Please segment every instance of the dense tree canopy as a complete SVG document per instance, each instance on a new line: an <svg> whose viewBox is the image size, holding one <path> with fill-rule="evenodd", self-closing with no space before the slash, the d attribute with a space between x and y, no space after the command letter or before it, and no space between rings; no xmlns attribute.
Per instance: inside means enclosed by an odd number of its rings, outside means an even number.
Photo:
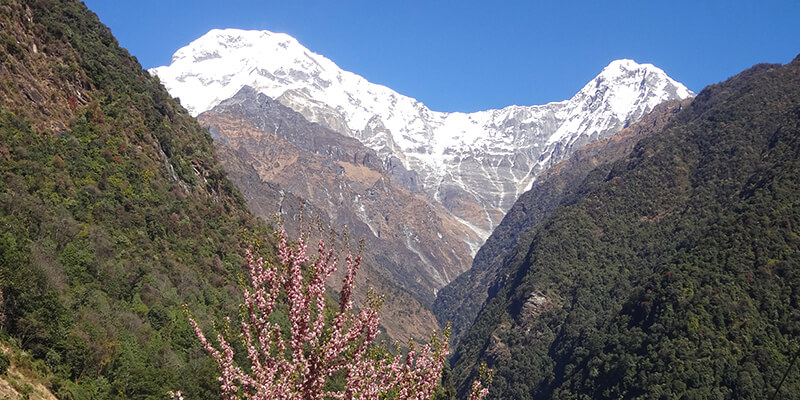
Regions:
<svg viewBox="0 0 800 400"><path fill-rule="evenodd" d="M54 393L61 399L164 398L169 389L181 389L188 397L197 399L218 396L214 362L205 356L180 306L187 302L206 322L236 311L244 247L268 231L248 213L243 200L214 159L210 137L140 64L118 45L108 29L80 1L5 1L0 2L0 196L0 278L5 316L2 329L19 346L30 351Z"/></svg>
<svg viewBox="0 0 800 400"><path fill-rule="evenodd" d="M497 369L490 398L714 398L761 399L771 397L800 344L800 256L800 100L800 58L787 65L758 65L727 81L704 89L662 132L641 141L628 157L592 173L518 249L505 286L487 302L477 320L456 351L454 373L459 392L464 393L481 359ZM781 390L783 394L800 392L800 371L791 371Z"/></svg>

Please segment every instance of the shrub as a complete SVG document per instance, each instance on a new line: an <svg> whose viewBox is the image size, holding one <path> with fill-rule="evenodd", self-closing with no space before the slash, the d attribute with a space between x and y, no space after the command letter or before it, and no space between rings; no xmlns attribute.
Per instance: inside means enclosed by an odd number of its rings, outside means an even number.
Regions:
<svg viewBox="0 0 800 400"><path fill-rule="evenodd" d="M347 269L337 307L326 304L326 281L335 270L334 251L327 249L324 241L319 241L317 258L311 263L306 254L307 248L302 236L293 248L287 242L285 232L280 232L279 264L266 263L260 258L256 260L248 251L251 286L244 291L244 313L240 324L242 341L250 363L248 371L236 364L232 343L221 334L217 335L219 347L211 345L193 318L189 320L204 347L215 359L222 372L219 379L224 399L320 399L428 399L432 398L448 352L447 332L441 337L434 333L430 342L417 352L413 348L405 355L388 356L373 350L372 342L378 335L378 311L383 298L370 292L367 303L360 311L354 313L351 295L361 257L346 256ZM289 335L284 334L279 324L271 322L269 318L276 309L276 300L285 298L288 305ZM334 374L339 381L344 374L344 386L333 390L325 383L334 379ZM478 382L472 398L479 399L487 393ZM175 393L174 398L182 398L179 393Z"/></svg>
<svg viewBox="0 0 800 400"><path fill-rule="evenodd" d="M4 351L0 350L0 375L4 375L6 374L11 362L9 357Z"/></svg>

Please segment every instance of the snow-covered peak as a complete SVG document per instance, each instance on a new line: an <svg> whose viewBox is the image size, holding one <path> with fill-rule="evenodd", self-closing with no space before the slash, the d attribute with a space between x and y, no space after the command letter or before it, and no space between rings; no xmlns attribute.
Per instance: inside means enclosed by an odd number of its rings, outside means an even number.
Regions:
<svg viewBox="0 0 800 400"><path fill-rule="evenodd" d="M243 87L248 86L275 99L311 120L359 140L393 164L402 163L406 170L417 172L422 188L431 198L441 202L485 238L520 194L529 187L539 172L567 157L576 146L609 136L625 126L635 122L661 102L691 96L691 92L653 65L624 60L613 61L571 99L542 105L516 106L470 113L448 113L432 111L420 102L340 68L330 60L307 49L289 35L265 31L219 30L214 29L176 52L170 65L151 69L191 113L197 115L232 97Z"/></svg>
<svg viewBox="0 0 800 400"><path fill-rule="evenodd" d="M159 76L171 94L180 98L184 106L194 115L209 110L244 87L249 86L273 98L288 97L281 100L294 108L316 109L305 113L309 119L331 125L336 129L355 136L378 120L384 128L390 131L395 144L403 148L418 148L421 144L440 154L454 146L468 146L486 137L485 123L519 113L536 114L535 109L564 103L553 103L543 106L512 106L499 110L489 110L470 114L433 112L415 99L399 94L384 86L371 83L357 75L343 70L330 60L307 49L291 36L281 33L232 29L213 29L174 54L171 65L150 69L151 73ZM670 78L660 69L650 64L639 64L632 60L624 59L612 62L571 100L597 101L597 92L609 93L601 99L622 120L644 91L659 92L656 96L647 96L646 111L667 98L684 98L691 95L690 91ZM548 138L551 143L572 132L573 127L565 127ZM441 157L428 157L427 163L433 167L441 162ZM321 105L327 106L329 110L319 110ZM659 87L644 86L655 82ZM582 111L593 104L583 104Z"/></svg>
<svg viewBox="0 0 800 400"><path fill-rule="evenodd" d="M173 55L171 65L150 69L151 73L158 75L173 95L180 98L185 107L194 115L213 108L221 101L231 97L244 86L253 86L273 96L290 84L299 81L312 85L325 85L340 69L331 61L308 50L287 34L264 31L253 31L234 29L214 29L179 50Z"/></svg>
<svg viewBox="0 0 800 400"><path fill-rule="evenodd" d="M582 91L591 90L592 85L596 87L602 82L606 82L606 86L625 87L630 87L637 83L641 84L639 89L648 88L651 92L661 90L666 90L671 93L668 94L683 98L695 95L683 85L669 77L663 70L649 63L644 63L640 64L630 59L620 59L613 61L606 66L599 75L588 84ZM658 85L653 86L657 81Z"/></svg>
<svg viewBox="0 0 800 400"><path fill-rule="evenodd" d="M636 121L660 103L674 99L682 99L695 95L683 85L669 77L663 70L651 64L641 64L629 59L614 60L602 70L600 74L584 86L569 102L570 116L548 140L548 143L555 143L569 136L575 137L575 133L591 134L593 129L605 130L610 126L596 126L596 124L615 120L626 126ZM588 112L594 124L587 125L585 116Z"/></svg>
<svg viewBox="0 0 800 400"><path fill-rule="evenodd" d="M636 93L660 94L661 96L685 98L694 94L684 86L671 78L661 69L649 63L640 64L630 59L621 59L613 61L603 69L601 73L584 87L577 96L597 91L598 88L606 87L621 94L618 99L620 104L611 104L619 114L626 111L632 96ZM627 98L621 92L626 92Z"/></svg>
<svg viewBox="0 0 800 400"><path fill-rule="evenodd" d="M640 64L630 59L619 59L611 62L605 67L601 73L601 75L606 74L614 75L628 71L637 70L642 68L653 69L659 69L651 64Z"/></svg>
<svg viewBox="0 0 800 400"><path fill-rule="evenodd" d="M360 76L343 70L330 60L305 48L297 40L286 34L266 31L251 31L235 29L214 29L175 53L169 66L153 68L149 71L159 77L173 96L180 98L182 103L194 116L212 108L224 100L233 96L244 86L249 86L273 98L278 98L288 91L297 102L301 99L312 102L322 102L334 109L345 110L346 125L361 130L375 114L385 116L391 113L381 105L395 103L399 101L413 109L418 101L401 95L384 86L370 83ZM397 112L403 114L414 111L406 108Z"/></svg>

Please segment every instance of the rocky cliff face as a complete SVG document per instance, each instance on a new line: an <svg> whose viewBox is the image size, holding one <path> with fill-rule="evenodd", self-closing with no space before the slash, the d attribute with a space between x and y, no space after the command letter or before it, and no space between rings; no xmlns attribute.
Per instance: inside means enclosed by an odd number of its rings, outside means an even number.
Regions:
<svg viewBox="0 0 800 400"><path fill-rule="evenodd" d="M384 86L373 84L358 75L342 70L329 60L308 50L290 36L263 31L230 30L213 30L175 53L171 65L152 69L174 96L181 98L185 106L195 115L208 110L237 93L243 86L250 86L300 113L311 121L358 140L375 152L389 173L411 191L419 190L443 206L480 237L481 241L472 244L474 252L488 236L520 194L529 188L538 173L564 159L575 149L592 141L607 137L636 121L662 101L691 97L691 92L654 66L621 59L612 63L570 100L538 106L516 106L467 114L434 112L419 101L399 94Z"/></svg>
<svg viewBox="0 0 800 400"><path fill-rule="evenodd" d="M390 337L402 341L427 335L438 326L429 308L438 290L470 266L472 255L466 242L480 240L471 231L462 229L462 224L440 206L418 193L413 193L392 179L374 151L352 138L346 137L318 124L308 122L303 116L274 100L249 88L243 88L237 95L198 117L201 123L207 126L218 144L218 154L229 175L240 188L254 211L267 218L277 213L287 219L297 219L299 200L307 202L305 213L309 217L318 214L325 225L336 227L345 226L352 238L365 238L365 260L361 283L362 297L371 285L387 296L386 306L383 310L383 320Z"/></svg>

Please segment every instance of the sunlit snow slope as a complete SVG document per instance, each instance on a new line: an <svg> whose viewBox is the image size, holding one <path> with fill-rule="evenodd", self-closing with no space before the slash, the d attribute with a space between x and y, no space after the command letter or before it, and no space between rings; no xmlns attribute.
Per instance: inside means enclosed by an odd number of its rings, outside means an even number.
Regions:
<svg viewBox="0 0 800 400"><path fill-rule="evenodd" d="M388 169L399 165L397 179L411 190L420 190L441 203L465 224L485 239L520 194L529 188L538 173L568 156L572 150L592 141L610 136L620 129L638 120L655 106L666 100L686 98L694 94L652 64L639 64L630 60L615 60L571 99L538 106L514 106L468 114L431 111L422 103L342 69L326 58L310 51L286 34L228 29L211 31L176 52L170 65L151 69L193 115L209 110L222 101L233 96L244 86L250 86L299 112L310 120L357 139L378 152Z"/></svg>

